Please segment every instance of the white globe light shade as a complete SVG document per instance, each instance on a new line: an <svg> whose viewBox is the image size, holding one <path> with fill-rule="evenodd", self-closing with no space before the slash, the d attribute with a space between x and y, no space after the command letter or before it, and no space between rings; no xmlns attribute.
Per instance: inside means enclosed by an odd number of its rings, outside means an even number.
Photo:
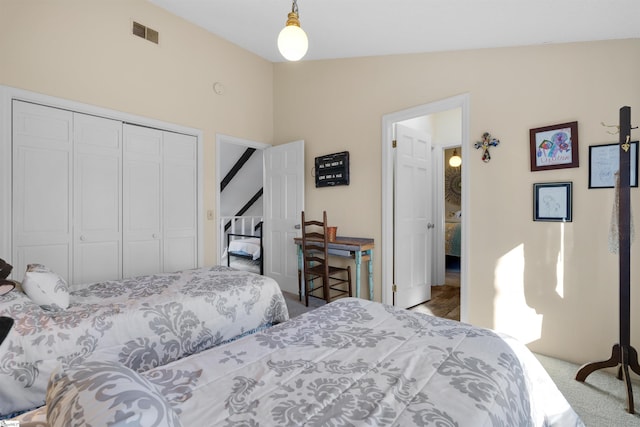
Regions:
<svg viewBox="0 0 640 427"><path fill-rule="evenodd" d="M288 25L283 28L279 34L277 44L280 52L284 58L290 61L298 61L305 55L308 49L308 39L306 34L299 26L293 25Z"/></svg>
<svg viewBox="0 0 640 427"><path fill-rule="evenodd" d="M456 154L454 154L449 160L449 165L452 167L458 167L461 165L462 161L461 157Z"/></svg>

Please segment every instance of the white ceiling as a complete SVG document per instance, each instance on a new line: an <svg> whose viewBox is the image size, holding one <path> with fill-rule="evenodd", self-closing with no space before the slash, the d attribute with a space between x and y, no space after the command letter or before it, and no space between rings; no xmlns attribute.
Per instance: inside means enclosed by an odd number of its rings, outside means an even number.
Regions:
<svg viewBox="0 0 640 427"><path fill-rule="evenodd" d="M330 59L352 57L529 45L615 39L640 38L640 0L298 0L300 21L309 38L309 51L303 60ZM293 0L148 0L153 3L203 28L272 62L284 62L276 47L277 34L283 28Z"/></svg>

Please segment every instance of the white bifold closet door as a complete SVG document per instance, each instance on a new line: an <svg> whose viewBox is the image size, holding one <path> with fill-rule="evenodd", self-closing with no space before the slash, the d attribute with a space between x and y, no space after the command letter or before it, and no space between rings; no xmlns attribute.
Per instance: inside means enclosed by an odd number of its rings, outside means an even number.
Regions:
<svg viewBox="0 0 640 427"><path fill-rule="evenodd" d="M15 100L13 104L13 152L12 245L14 278L21 281L27 264L40 262L61 275L69 283L78 284L193 268L197 267L198 253L197 140L195 136L127 124L121 121Z"/></svg>
<svg viewBox="0 0 640 427"><path fill-rule="evenodd" d="M124 249L124 277L130 277L163 271L162 266L162 214L161 210L162 202L161 196L162 180L162 132L156 129L124 124L125 147L124 158Z"/></svg>
<svg viewBox="0 0 640 427"><path fill-rule="evenodd" d="M73 116L72 112L29 103L14 101L12 106L13 128L13 140L12 245L14 278L21 281L28 263L42 263L69 281L72 277L73 183Z"/></svg>
<svg viewBox="0 0 640 427"><path fill-rule="evenodd" d="M162 208L163 216L163 268L164 272L170 272L197 267L198 255L198 238L197 234L198 226L197 161L197 140L196 136L164 131L163 136L163 204Z"/></svg>
<svg viewBox="0 0 640 427"><path fill-rule="evenodd" d="M174 271L197 267L197 168L197 149L195 137L136 125L124 124L125 149L124 156L124 277L131 277L140 275Z"/></svg>
<svg viewBox="0 0 640 427"><path fill-rule="evenodd" d="M73 243L74 256L73 269L74 273L73 278L74 283L89 283L122 277L122 122L84 114L74 113L74 235Z"/></svg>
<svg viewBox="0 0 640 427"><path fill-rule="evenodd" d="M122 232L121 219L122 199L121 194L122 122L19 101L13 101L13 229L14 275L21 280L27 265L33 263L43 264L60 275L69 283L85 283L122 278Z"/></svg>

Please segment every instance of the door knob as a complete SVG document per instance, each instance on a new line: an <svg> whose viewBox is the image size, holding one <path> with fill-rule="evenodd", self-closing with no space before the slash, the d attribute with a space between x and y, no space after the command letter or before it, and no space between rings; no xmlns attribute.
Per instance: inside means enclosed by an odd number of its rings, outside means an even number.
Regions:
<svg viewBox="0 0 640 427"><path fill-rule="evenodd" d="M428 223L427 226L428 230L429 229L435 228L435 224L432 223Z"/></svg>
<svg viewBox="0 0 640 427"><path fill-rule="evenodd" d="M294 227L294 228L299 230L300 228L301 230L301 226L300 224L296 224Z"/></svg>
<svg viewBox="0 0 640 427"><path fill-rule="evenodd" d="M80 236L80 241L86 241L86 237L83 235Z"/></svg>

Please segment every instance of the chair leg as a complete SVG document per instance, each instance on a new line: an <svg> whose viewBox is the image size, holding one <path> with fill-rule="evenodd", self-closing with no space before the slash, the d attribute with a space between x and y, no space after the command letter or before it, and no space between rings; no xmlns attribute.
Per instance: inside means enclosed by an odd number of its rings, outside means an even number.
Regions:
<svg viewBox="0 0 640 427"><path fill-rule="evenodd" d="M303 274L303 280L305 292L305 306L308 307L309 305L309 293L308 278L307 276Z"/></svg>
<svg viewBox="0 0 640 427"><path fill-rule="evenodd" d="M351 270L351 266L347 266L348 287L348 296L351 297L352 297L352 289Z"/></svg>
<svg viewBox="0 0 640 427"><path fill-rule="evenodd" d="M326 303L329 303L331 300L330 289L329 277L323 277L323 292Z"/></svg>
<svg viewBox="0 0 640 427"><path fill-rule="evenodd" d="M298 270L298 287L299 301L302 301L302 293L301 291L302 289L301 272L302 271Z"/></svg>

